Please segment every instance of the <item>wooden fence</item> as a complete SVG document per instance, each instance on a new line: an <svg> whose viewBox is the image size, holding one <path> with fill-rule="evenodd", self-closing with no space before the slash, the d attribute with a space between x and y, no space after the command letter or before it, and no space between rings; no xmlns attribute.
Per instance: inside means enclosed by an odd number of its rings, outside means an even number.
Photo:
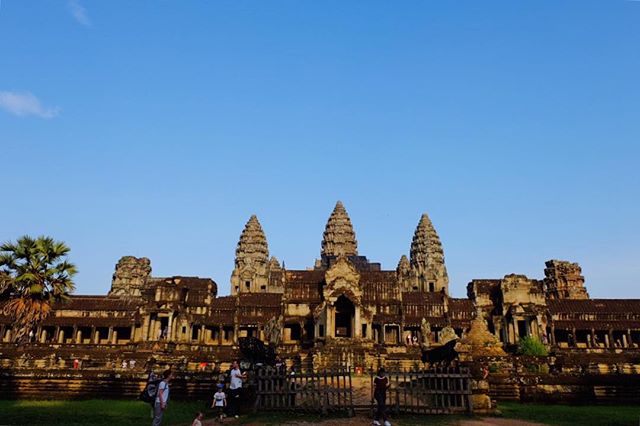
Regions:
<svg viewBox="0 0 640 426"><path fill-rule="evenodd" d="M350 369L341 369L302 373L285 371L259 370L255 378L256 390L255 411L266 410L280 410L305 411L325 413L332 411L345 411L351 415L354 413L351 374Z"/></svg>
<svg viewBox="0 0 640 426"><path fill-rule="evenodd" d="M438 368L422 371L391 372L387 375L390 381L390 387L387 393L387 407L397 413L430 414L453 413L468 413L472 412L471 399L471 376L468 368ZM374 380L375 374L372 373L371 382L371 395L373 404ZM376 410L374 405L371 410Z"/></svg>

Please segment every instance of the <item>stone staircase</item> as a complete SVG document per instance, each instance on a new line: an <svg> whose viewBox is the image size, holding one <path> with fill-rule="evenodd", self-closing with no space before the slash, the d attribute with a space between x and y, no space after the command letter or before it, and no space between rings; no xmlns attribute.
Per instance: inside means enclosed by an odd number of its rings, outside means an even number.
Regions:
<svg viewBox="0 0 640 426"><path fill-rule="evenodd" d="M503 377L497 376L489 377L489 395L492 400L503 401L520 401L521 395L519 383L515 383L508 380L508 376Z"/></svg>
<svg viewBox="0 0 640 426"><path fill-rule="evenodd" d="M373 352L373 345L367 342L349 341L338 339L330 339L325 342L324 346L315 349L313 356L313 365L315 369L335 369L350 368L353 370L357 367L366 368L371 362Z"/></svg>

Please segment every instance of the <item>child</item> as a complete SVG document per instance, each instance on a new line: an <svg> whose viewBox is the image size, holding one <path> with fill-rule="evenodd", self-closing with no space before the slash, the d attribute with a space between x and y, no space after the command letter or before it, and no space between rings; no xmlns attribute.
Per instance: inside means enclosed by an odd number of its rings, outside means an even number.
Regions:
<svg viewBox="0 0 640 426"><path fill-rule="evenodd" d="M377 375L374 380L374 397L376 401L377 409L373 425L380 426L379 418L382 418L384 422L384 426L391 426L391 424L388 420L386 413L386 397L387 391L390 386L389 378L386 375L385 368L380 368Z"/></svg>
<svg viewBox="0 0 640 426"><path fill-rule="evenodd" d="M196 415L195 419L193 421L191 426L202 426L202 425L201 421L203 417L203 413L201 412L197 412Z"/></svg>
<svg viewBox="0 0 640 426"><path fill-rule="evenodd" d="M226 396L224 392L224 385L221 383L217 385L217 391L214 395L213 402L211 408L215 407L218 418L221 423L224 417L224 410L226 406Z"/></svg>

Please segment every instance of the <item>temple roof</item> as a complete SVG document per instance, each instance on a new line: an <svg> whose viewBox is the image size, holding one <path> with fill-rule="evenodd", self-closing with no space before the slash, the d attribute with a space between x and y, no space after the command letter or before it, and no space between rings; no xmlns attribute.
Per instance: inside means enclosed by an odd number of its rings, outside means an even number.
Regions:
<svg viewBox="0 0 640 426"><path fill-rule="evenodd" d="M99 311L136 311L139 305L145 302L139 299L120 298L108 296L74 295L64 302L54 302L52 307L54 311L56 310Z"/></svg>
<svg viewBox="0 0 640 426"><path fill-rule="evenodd" d="M570 313L600 313L640 315L640 299L588 299L584 300L568 299L554 299L547 301L547 305L551 314Z"/></svg>
<svg viewBox="0 0 640 426"><path fill-rule="evenodd" d="M321 255L330 257L333 256L357 256L358 252L356 239L352 224L347 212L341 201L338 201L333 211L330 216L326 225L321 246Z"/></svg>

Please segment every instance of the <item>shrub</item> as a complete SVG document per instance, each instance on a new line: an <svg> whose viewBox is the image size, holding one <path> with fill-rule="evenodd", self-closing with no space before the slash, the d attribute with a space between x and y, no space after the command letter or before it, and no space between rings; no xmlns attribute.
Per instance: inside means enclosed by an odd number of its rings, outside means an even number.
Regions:
<svg viewBox="0 0 640 426"><path fill-rule="evenodd" d="M518 346L518 354L530 356L547 356L548 354L547 348L544 345L540 340L532 336L527 336L520 339Z"/></svg>

